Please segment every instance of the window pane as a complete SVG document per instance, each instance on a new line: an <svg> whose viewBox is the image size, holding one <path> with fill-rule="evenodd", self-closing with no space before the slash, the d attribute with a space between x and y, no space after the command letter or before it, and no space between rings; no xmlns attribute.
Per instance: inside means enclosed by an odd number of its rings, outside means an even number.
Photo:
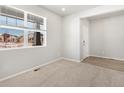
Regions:
<svg viewBox="0 0 124 93"><path fill-rule="evenodd" d="M29 31L28 36L28 45L31 46L42 46L44 43L44 36L41 32L37 32Z"/></svg>
<svg viewBox="0 0 124 93"><path fill-rule="evenodd" d="M16 19L15 18L7 17L7 24L10 25L16 26Z"/></svg>
<svg viewBox="0 0 124 93"><path fill-rule="evenodd" d="M6 20L7 22L6 17L6 16L0 16L0 24L6 24Z"/></svg>
<svg viewBox="0 0 124 93"><path fill-rule="evenodd" d="M24 25L24 20L17 19L17 26L23 27Z"/></svg>
<svg viewBox="0 0 124 93"><path fill-rule="evenodd" d="M44 23L44 19L30 14L28 14L27 18L29 23L35 24L33 25L34 27L33 28L41 30L45 30L44 27L45 26ZM32 28L30 26L27 27Z"/></svg>
<svg viewBox="0 0 124 93"><path fill-rule="evenodd" d="M28 28L32 28L35 29L36 27L36 23L28 22L27 21L27 26Z"/></svg>
<svg viewBox="0 0 124 93"><path fill-rule="evenodd" d="M24 31L20 30L12 29L0 28L0 48L10 48L19 47L23 47L24 41Z"/></svg>

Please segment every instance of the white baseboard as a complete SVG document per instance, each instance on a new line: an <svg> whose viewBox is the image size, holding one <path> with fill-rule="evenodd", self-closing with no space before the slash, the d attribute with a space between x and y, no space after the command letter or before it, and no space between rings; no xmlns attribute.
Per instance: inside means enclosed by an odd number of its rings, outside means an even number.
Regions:
<svg viewBox="0 0 124 93"><path fill-rule="evenodd" d="M14 77L18 76L22 74L33 70L37 68L39 68L46 65L53 63L57 61L62 60L62 57L58 58L57 58L51 61L45 63L41 65L36 66L32 68L19 72L14 74L0 79L0 82Z"/></svg>
<svg viewBox="0 0 124 93"><path fill-rule="evenodd" d="M102 56L94 55L89 55L88 57L92 56L95 57L103 58L116 60L123 61L124 61L124 59L117 58L109 57ZM83 60L85 59L81 59L81 63Z"/></svg>
<svg viewBox="0 0 124 93"><path fill-rule="evenodd" d="M62 57L62 59L70 61L78 62L82 62L80 60L68 58Z"/></svg>
<svg viewBox="0 0 124 93"><path fill-rule="evenodd" d="M124 59L117 58L109 57L102 56L94 55L90 55L90 56L103 58L110 59L118 60L123 61L124 61Z"/></svg>

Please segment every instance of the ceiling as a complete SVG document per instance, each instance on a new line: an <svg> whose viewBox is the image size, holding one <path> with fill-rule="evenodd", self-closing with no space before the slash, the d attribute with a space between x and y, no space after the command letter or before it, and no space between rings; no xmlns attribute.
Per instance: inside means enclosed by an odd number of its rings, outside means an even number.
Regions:
<svg viewBox="0 0 124 93"><path fill-rule="evenodd" d="M39 6L47 9L61 16L64 16L72 14L77 12L84 11L89 9L94 8L100 5L41 5ZM63 8L67 9L64 11L60 10Z"/></svg>
<svg viewBox="0 0 124 93"><path fill-rule="evenodd" d="M120 11L115 11L102 14L96 15L95 16L87 17L87 19L92 20L102 19L107 18L114 16L117 16L124 15L124 10L118 10Z"/></svg>

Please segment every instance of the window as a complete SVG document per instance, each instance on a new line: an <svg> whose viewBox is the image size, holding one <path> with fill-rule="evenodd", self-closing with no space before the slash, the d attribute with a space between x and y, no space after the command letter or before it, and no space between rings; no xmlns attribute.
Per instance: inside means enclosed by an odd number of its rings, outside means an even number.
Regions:
<svg viewBox="0 0 124 93"><path fill-rule="evenodd" d="M10 25L15 26L19 26L21 25L17 25L20 23L17 21L21 20L22 25L21 26L24 27L24 12L18 10L8 7L4 6L0 6L0 19L1 17L0 21L2 21L0 23L5 25L9 25L12 26Z"/></svg>
<svg viewBox="0 0 124 93"><path fill-rule="evenodd" d="M30 13L20 10L6 6L0 6L0 48L11 48L26 47L41 46L45 46L46 44L46 18L42 17L40 17L31 13Z"/></svg>
<svg viewBox="0 0 124 93"><path fill-rule="evenodd" d="M40 32L36 32L30 31L28 34L28 46L40 46L38 45L43 46L44 44L44 40L45 42L44 37L44 33Z"/></svg>
<svg viewBox="0 0 124 93"><path fill-rule="evenodd" d="M11 29L4 28L0 28L0 48L9 48L22 47L24 44L24 31L23 30Z"/></svg>
<svg viewBox="0 0 124 93"><path fill-rule="evenodd" d="M38 17L30 14L29 13L27 17L28 23L28 27L31 28L37 29L40 30L45 30L44 26L44 22L43 18Z"/></svg>

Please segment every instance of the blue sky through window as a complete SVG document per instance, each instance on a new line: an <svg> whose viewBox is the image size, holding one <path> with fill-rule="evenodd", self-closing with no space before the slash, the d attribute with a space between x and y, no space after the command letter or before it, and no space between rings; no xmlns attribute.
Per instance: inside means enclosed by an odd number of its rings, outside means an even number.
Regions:
<svg viewBox="0 0 124 93"><path fill-rule="evenodd" d="M3 24L11 25L16 26L24 26L24 20L14 18L5 16L0 16L0 23Z"/></svg>
<svg viewBox="0 0 124 93"><path fill-rule="evenodd" d="M7 17L7 24L12 25L16 25L16 19L15 18Z"/></svg>
<svg viewBox="0 0 124 93"><path fill-rule="evenodd" d="M17 26L24 26L24 21L19 19L17 19Z"/></svg>
<svg viewBox="0 0 124 93"><path fill-rule="evenodd" d="M6 17L4 16L0 16L0 23L2 24L6 24Z"/></svg>

